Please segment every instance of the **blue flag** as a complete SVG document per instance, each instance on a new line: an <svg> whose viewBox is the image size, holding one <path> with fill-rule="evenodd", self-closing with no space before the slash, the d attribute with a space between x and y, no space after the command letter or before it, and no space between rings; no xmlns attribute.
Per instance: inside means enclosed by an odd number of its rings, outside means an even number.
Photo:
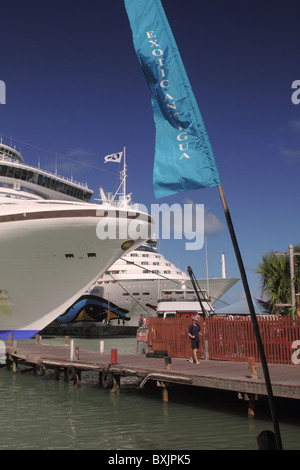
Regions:
<svg viewBox="0 0 300 470"><path fill-rule="evenodd" d="M153 181L155 197L159 198L181 192L220 185L220 178L211 146L200 112L171 30L160 0L125 0L125 5L133 36L134 47L151 91L153 112L156 130L155 157L154 162Z"/></svg>

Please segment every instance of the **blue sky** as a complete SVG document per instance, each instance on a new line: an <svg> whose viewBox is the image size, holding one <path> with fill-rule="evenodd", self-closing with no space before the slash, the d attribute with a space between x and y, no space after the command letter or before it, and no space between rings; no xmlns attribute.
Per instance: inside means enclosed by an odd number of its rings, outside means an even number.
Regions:
<svg viewBox="0 0 300 470"><path fill-rule="evenodd" d="M118 179L119 164L104 164L104 156L126 148L128 171L127 186L135 201L150 206L156 203L182 203L189 201L204 205L207 216L207 243L209 276L221 276L221 253L225 252L228 277L240 277L217 188L192 191L155 201L152 180L155 132L149 89L134 51L131 32L123 1L98 2L93 0L12 1L1 4L1 56L0 79L6 83L6 105L0 105L0 134L12 137L14 144L20 149L27 163L35 165L40 159L41 167L54 171L56 152L58 156L58 172L89 184L97 198L99 185L107 191L115 191ZM242 254L251 291L259 297L261 292L256 269L264 254L272 250L286 251L289 244L300 244L299 201L300 153L300 106L292 103L292 82L300 79L299 60L299 21L300 5L298 0L226 0L161 0L176 40L211 142ZM164 255L183 269L190 265L197 276L206 277L205 250L185 251L185 240L160 240L160 248ZM226 296L227 301L233 301L243 296L243 288L240 281Z"/></svg>

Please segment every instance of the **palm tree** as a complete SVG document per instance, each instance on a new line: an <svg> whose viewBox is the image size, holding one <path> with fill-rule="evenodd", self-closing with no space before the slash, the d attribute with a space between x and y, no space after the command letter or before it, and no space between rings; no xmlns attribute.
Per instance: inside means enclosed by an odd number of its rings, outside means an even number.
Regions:
<svg viewBox="0 0 300 470"><path fill-rule="evenodd" d="M257 272L261 277L261 286L269 302L270 309L272 314L277 314L281 313L286 314L293 314L290 307L279 307L278 304L291 304L291 289L290 266L290 260L289 256L278 256L271 252L264 256L262 262L258 267ZM294 278L296 293L300 291L300 257L296 256L294 259ZM296 246L294 249L295 252L300 252L300 246Z"/></svg>

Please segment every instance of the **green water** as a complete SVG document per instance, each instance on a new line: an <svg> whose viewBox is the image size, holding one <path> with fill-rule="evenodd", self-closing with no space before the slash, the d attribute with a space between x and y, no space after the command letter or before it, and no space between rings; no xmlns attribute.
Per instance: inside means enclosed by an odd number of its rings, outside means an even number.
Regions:
<svg viewBox="0 0 300 470"><path fill-rule="evenodd" d="M79 450L180 450L228 450L257 450L256 436L263 430L268 429L272 430L272 423L269 417L267 400L260 400L257 404L255 418L247 418L247 403L238 399L236 394L180 387L169 389L169 404L163 404L160 390L154 384L142 391L123 388L117 396L100 387L97 373L83 373L81 386L77 387L61 378L58 382L50 371L42 377L35 376L33 372L19 373L3 368L0 372L0 450L32 449L37 450L58 450L62 449ZM300 449L300 402L283 400L278 403L278 413L281 435L284 449ZM104 339L105 353L116 347L119 353L135 353L135 337L121 339ZM83 348L99 350L99 340L76 340L75 344ZM63 340L44 340L43 342L63 344Z"/></svg>

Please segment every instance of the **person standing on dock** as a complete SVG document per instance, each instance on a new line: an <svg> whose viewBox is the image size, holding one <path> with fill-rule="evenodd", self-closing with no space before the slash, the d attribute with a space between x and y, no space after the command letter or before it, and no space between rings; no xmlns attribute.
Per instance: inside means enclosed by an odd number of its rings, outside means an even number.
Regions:
<svg viewBox="0 0 300 470"><path fill-rule="evenodd" d="M193 358L189 361L194 363L199 364L199 363L197 355L199 347L199 338L201 334L200 329L200 325L199 325L197 317L196 316L192 318L192 323L189 328L188 335L191 340L191 344L193 353Z"/></svg>

